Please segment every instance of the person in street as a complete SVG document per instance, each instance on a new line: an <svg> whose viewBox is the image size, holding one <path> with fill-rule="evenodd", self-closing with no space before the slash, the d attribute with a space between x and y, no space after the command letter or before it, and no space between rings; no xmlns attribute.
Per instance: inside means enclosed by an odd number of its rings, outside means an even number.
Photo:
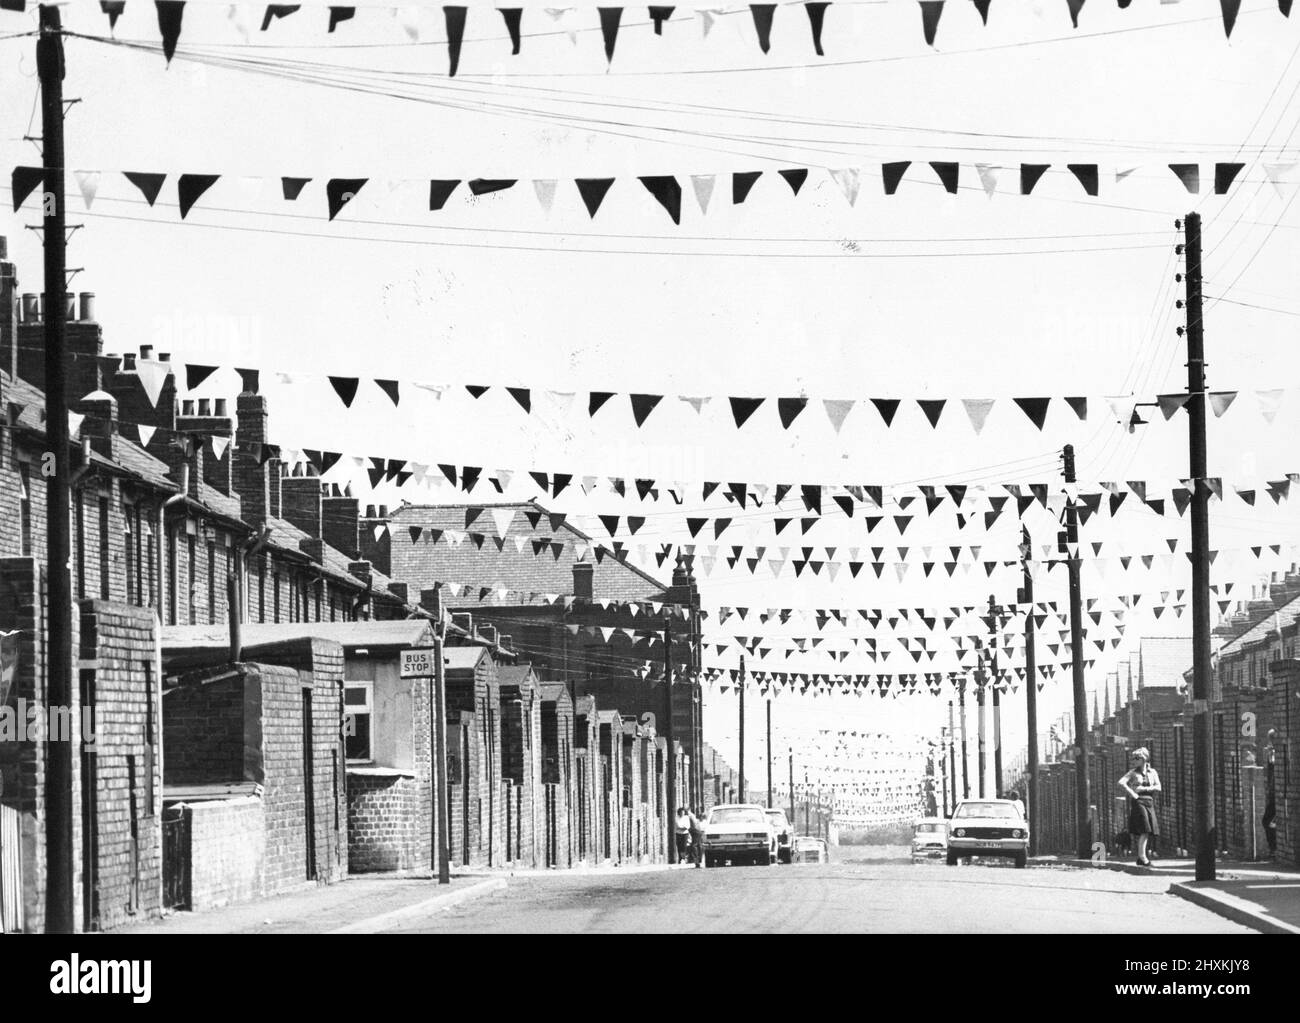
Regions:
<svg viewBox="0 0 1300 1023"><path fill-rule="evenodd" d="M680 865L686 861L691 837L690 833L691 829L690 817L685 807L679 807L676 812L675 831L677 861Z"/></svg>
<svg viewBox="0 0 1300 1023"><path fill-rule="evenodd" d="M1006 798L1015 804L1016 808L1022 819L1025 819L1025 806L1017 790L1013 790L1008 793Z"/></svg>
<svg viewBox="0 0 1300 1023"><path fill-rule="evenodd" d="M703 812L698 808L690 814L690 826L691 858L696 868L701 868L703 859L704 833L705 825Z"/></svg>
<svg viewBox="0 0 1300 1023"><path fill-rule="evenodd" d="M1266 770L1265 795L1265 805L1261 821L1269 848L1271 858L1276 858L1277 846L1276 811L1275 750L1276 731L1271 728L1267 734L1266 744L1263 750L1263 764Z"/></svg>
<svg viewBox="0 0 1300 1023"><path fill-rule="evenodd" d="M1129 832L1134 841L1137 865L1149 866L1151 862L1148 853L1148 846L1152 838L1159 835L1159 825L1155 805L1155 794L1162 790L1157 772L1150 765L1150 752L1146 747L1140 747L1131 753L1132 768L1119 780L1118 787L1130 800Z"/></svg>

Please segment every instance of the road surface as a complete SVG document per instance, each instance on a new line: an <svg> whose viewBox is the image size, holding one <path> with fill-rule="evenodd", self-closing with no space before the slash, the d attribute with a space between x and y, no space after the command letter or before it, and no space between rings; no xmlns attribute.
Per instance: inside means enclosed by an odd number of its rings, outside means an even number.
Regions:
<svg viewBox="0 0 1300 1023"><path fill-rule="evenodd" d="M899 852L828 864L710 869L676 868L664 871L619 873L616 867L607 871L513 877L505 891L452 909L402 920L387 929L389 933L692 933L1129 933L1135 926L1148 933L1253 933L1168 893L1169 880L1110 871L1034 866L1021 870L999 863L947 866L942 862L911 865Z"/></svg>

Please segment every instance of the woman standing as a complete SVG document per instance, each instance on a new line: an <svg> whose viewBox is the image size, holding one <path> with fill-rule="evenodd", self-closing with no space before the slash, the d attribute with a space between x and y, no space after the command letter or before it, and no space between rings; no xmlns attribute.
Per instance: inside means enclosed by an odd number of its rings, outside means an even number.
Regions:
<svg viewBox="0 0 1300 1023"><path fill-rule="evenodd" d="M1150 866L1146 848L1151 837L1159 835L1159 825L1155 807L1154 795L1162 790L1157 772L1150 765L1150 752L1146 747L1135 749L1131 755L1133 768L1118 782L1118 788L1132 800L1129 819L1129 832L1135 839L1137 865Z"/></svg>

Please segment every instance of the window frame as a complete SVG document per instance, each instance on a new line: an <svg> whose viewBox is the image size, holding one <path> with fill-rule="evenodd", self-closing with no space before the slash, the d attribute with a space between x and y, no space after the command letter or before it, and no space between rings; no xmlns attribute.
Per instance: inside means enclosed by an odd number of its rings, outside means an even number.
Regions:
<svg viewBox="0 0 1300 1023"><path fill-rule="evenodd" d="M345 740L344 744L345 764L350 765L371 765L375 763L374 695L374 679L368 680L345 680L343 708L345 720ZM347 740L356 737L355 719L358 713L363 713L367 719L367 748L370 756L363 758L348 756ZM365 704L352 704L348 702L348 692L358 690L366 692Z"/></svg>

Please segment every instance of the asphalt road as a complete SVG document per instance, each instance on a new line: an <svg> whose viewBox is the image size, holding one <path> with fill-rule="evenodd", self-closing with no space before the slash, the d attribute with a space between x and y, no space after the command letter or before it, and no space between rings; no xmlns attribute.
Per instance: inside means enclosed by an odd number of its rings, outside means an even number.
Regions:
<svg viewBox="0 0 1300 1023"><path fill-rule="evenodd" d="M452 909L401 921L389 933L723 933L1128 933L1135 928L1154 933L1252 933L1247 929L1167 893L1169 880L1108 871L1034 866L1021 870L999 863L947 866L941 862L912 865L898 851L880 852L865 859L831 864L628 872L609 871L511 877L507 890Z"/></svg>

